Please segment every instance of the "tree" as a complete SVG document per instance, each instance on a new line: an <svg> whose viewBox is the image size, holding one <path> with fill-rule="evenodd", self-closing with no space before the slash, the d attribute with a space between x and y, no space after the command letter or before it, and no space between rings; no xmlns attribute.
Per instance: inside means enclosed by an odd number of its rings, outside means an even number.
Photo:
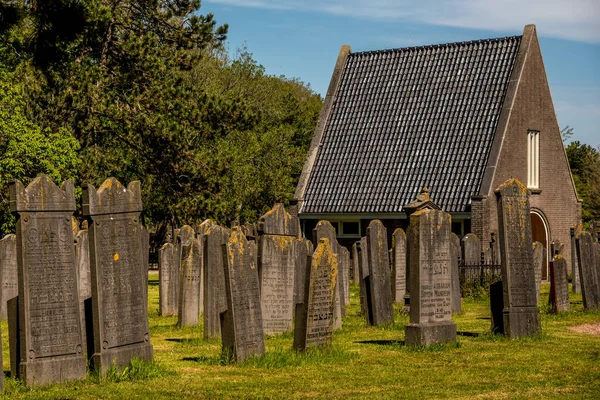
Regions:
<svg viewBox="0 0 600 400"><path fill-rule="evenodd" d="M584 223L593 219L600 219L600 152L596 149L589 145L574 141L569 144L566 148L567 155L578 195L583 200L582 209L582 216Z"/></svg>

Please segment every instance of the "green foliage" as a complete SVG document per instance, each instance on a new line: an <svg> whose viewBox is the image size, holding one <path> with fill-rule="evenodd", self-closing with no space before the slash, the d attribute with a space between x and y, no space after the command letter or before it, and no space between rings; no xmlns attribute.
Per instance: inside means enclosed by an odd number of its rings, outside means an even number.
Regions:
<svg viewBox="0 0 600 400"><path fill-rule="evenodd" d="M566 148L568 159L578 195L583 200L582 211L582 217L584 222L600 218L600 154L598 150L589 145L580 143L579 141L573 141Z"/></svg>

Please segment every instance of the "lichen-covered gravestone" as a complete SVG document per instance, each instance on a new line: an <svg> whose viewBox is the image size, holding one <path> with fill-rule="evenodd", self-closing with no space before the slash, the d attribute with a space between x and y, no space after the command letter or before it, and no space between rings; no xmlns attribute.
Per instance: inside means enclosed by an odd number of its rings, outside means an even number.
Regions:
<svg viewBox="0 0 600 400"><path fill-rule="evenodd" d="M257 267L257 257L256 242L248 241L239 227L233 229L227 245L223 246L223 255L227 309L221 316L222 352L222 357L227 360L240 362L250 357L264 355L265 349L262 316L259 292L259 283Z"/></svg>
<svg viewBox="0 0 600 400"><path fill-rule="evenodd" d="M0 319L7 319L7 301L17 296L18 296L17 258L17 246L16 235L10 234L4 237L0 242Z"/></svg>
<svg viewBox="0 0 600 400"><path fill-rule="evenodd" d="M456 234L452 233L450 234L451 244L451 271L452 293L452 313L458 313L462 311L461 298L460 278L459 265L460 261L459 258L461 253L460 248L460 240Z"/></svg>
<svg viewBox="0 0 600 400"><path fill-rule="evenodd" d="M367 228L367 241L368 261L369 275L368 279L369 285L371 311L369 313L372 317L370 321L372 325L377 326L394 322L394 314L393 303L390 279L388 246L387 243L387 232L380 220L372 220Z"/></svg>
<svg viewBox="0 0 600 400"><path fill-rule="evenodd" d="M220 315L227 310L227 300L225 294L225 284L222 247L229 239L229 233L227 229L217 225L213 225L208 229L204 235L203 255L204 257L204 313L203 317L204 325L204 338L208 339L221 337Z"/></svg>
<svg viewBox="0 0 600 400"><path fill-rule="evenodd" d="M175 259L175 247L172 243L166 242L159 250L159 312L161 316L171 316L179 314L178 313L179 279L179 273Z"/></svg>
<svg viewBox="0 0 600 400"><path fill-rule="evenodd" d="M404 304L404 297L406 290L406 234L401 228L397 228L392 235L392 247L391 251L392 265L392 289L394 302L400 304Z"/></svg>
<svg viewBox="0 0 600 400"><path fill-rule="evenodd" d="M197 326L199 322L200 308L200 289L202 272L201 265L202 251L200 241L192 235L186 242L182 242L182 254L180 276L179 305L178 314L178 327L193 326Z"/></svg>
<svg viewBox="0 0 600 400"><path fill-rule="evenodd" d="M321 238L328 238L332 249L337 258L339 255L339 245L336 238L336 231L329 221L321 219L313 230L313 245L317 246ZM338 281L336 287L336 302L334 314L334 329L341 329L342 325L342 316L345 315L345 303L341 279L339 272L337 276Z"/></svg>
<svg viewBox="0 0 600 400"><path fill-rule="evenodd" d="M121 368L127 366L134 357L143 360L153 360L153 348L150 342L148 315L146 250L141 241L145 236L140 219L142 208L140 181L133 181L126 188L114 178L108 178L97 191L91 183L83 187L83 212L89 222L90 252L90 259L92 278L92 305L94 340L94 349L91 361L93 368L105 374L112 365Z"/></svg>
<svg viewBox="0 0 600 400"><path fill-rule="evenodd" d="M583 300L583 304L585 309L595 310L600 308L600 292L598 282L596 252L592 236L588 231L583 231L576 235L576 243L578 258L580 285Z"/></svg>
<svg viewBox="0 0 600 400"><path fill-rule="evenodd" d="M258 265L263 326L265 334L280 334L292 330L294 307L295 274L296 258L296 226L291 215L287 213L282 204L278 203L269 211L259 218L258 230L260 234L258 254Z"/></svg>
<svg viewBox="0 0 600 400"><path fill-rule="evenodd" d="M83 352L83 344L75 252L71 218L76 208L73 181L67 181L59 188L44 174L34 179L26 189L19 180L10 184L11 211L17 215L17 246L18 284L19 288L17 322L12 324L10 341L12 351L18 350L19 355L11 354L11 368L23 382L29 385L42 385L84 378L86 374L86 362Z"/></svg>
<svg viewBox="0 0 600 400"><path fill-rule="evenodd" d="M550 277L551 283L549 299L549 304L551 305L553 313L565 312L569 312L570 308L567 271L566 259L560 254L556 254L550 264Z"/></svg>
<svg viewBox="0 0 600 400"><path fill-rule="evenodd" d="M441 211L424 209L413 213L410 218L411 228L409 232L411 285L410 290L410 322L405 329L406 345L427 346L438 343L451 343L456 341L456 326L451 319L452 312L451 305L452 301L451 290L452 286L451 277L451 249L450 236L451 216Z"/></svg>
<svg viewBox="0 0 600 400"><path fill-rule="evenodd" d="M496 189L499 230L499 239L502 269L503 295L504 307L503 312L504 334L514 338L538 334L540 328L540 316L537 307L537 302L535 276L533 255L529 195L527 188L516 179L510 179Z"/></svg>
<svg viewBox="0 0 600 400"><path fill-rule="evenodd" d="M295 261L295 278L294 301L294 305L303 304L305 300L304 296L307 262L307 257L313 254L313 246L312 242L303 238L298 238L295 242L296 249L295 254L296 254Z"/></svg>
<svg viewBox="0 0 600 400"><path fill-rule="evenodd" d="M539 304L542 276L542 271L544 264L546 251L542 243L536 241L532 244L533 254L534 274L535 278L536 292L536 300L537 304Z"/></svg>
<svg viewBox="0 0 600 400"><path fill-rule="evenodd" d="M331 248L329 239L322 237L312 256L307 257L308 267L306 271L305 302L296 308L296 322L294 340L294 348L299 351L305 351L311 348L317 348L326 349L331 347L334 323L335 294L337 285L338 263L337 257Z"/></svg>
<svg viewBox="0 0 600 400"><path fill-rule="evenodd" d="M89 353L87 347L87 341L92 339L93 333L90 328L92 324L91 313L91 275L89 253L89 240L88 229L77 231L75 238L75 250L77 265L79 288L79 297L81 312L81 322L83 333L83 349L84 353ZM87 305L88 311L86 314L86 306ZM88 339L88 334L90 335Z"/></svg>

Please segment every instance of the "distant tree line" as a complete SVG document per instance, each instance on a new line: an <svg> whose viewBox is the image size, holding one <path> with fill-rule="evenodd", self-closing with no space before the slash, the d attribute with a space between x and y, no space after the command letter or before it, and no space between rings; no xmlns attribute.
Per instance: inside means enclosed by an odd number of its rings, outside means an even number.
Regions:
<svg viewBox="0 0 600 400"><path fill-rule="evenodd" d="M13 229L14 221L8 210L8 180L17 179L27 181L43 171L59 183L68 178L100 185L106 177L113 176L125 183L141 179L146 221L161 229L210 217L222 224L232 220L253 221L275 202L288 202L292 197L322 104L322 98L299 80L267 75L244 48L232 59L225 48L228 25L217 26L212 14L200 15L200 0L56 0L52 1L0 0L0 229L4 234Z"/></svg>

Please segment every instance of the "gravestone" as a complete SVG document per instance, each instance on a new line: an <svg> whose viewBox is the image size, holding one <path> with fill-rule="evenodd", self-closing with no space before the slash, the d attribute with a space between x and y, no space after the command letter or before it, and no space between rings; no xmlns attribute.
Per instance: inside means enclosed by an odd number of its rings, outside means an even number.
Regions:
<svg viewBox="0 0 600 400"><path fill-rule="evenodd" d="M276 203L273 208L259 218L258 225L258 231L259 235L266 234L298 237L298 226L293 217L289 214L281 203Z"/></svg>
<svg viewBox="0 0 600 400"><path fill-rule="evenodd" d="M469 233L464 236L461 242L461 253L464 267L460 272L460 276L463 282L474 279L476 276L480 278L481 269L477 270L473 268L468 268L471 267L476 266L481 264L481 247L479 238L474 233Z"/></svg>
<svg viewBox="0 0 600 400"><path fill-rule="evenodd" d="M504 333L513 338L534 335L540 331L540 316L537 307L536 287L533 254L529 196L527 188L516 179L510 179L496 189L499 230L499 238L502 272L504 310L503 311Z"/></svg>
<svg viewBox="0 0 600 400"><path fill-rule="evenodd" d="M327 349L331 347L334 323L335 294L336 290L338 267L337 257L331 248L329 239L322 237L312 256L307 257L308 266L306 270L305 287L305 302L296 307L294 343L293 347L299 351L305 351L311 348Z"/></svg>
<svg viewBox="0 0 600 400"><path fill-rule="evenodd" d="M227 306L227 310L221 314L222 352L224 359L240 362L250 357L263 355L265 351L262 316L259 289L259 281L257 267L257 257L256 242L248 241L239 227L232 230L228 243L223 246L223 258Z"/></svg>
<svg viewBox="0 0 600 400"><path fill-rule="evenodd" d="M452 253L450 239L451 216L443 211L425 209L411 213L410 222L411 229L409 233L411 286L410 291L410 322L405 329L406 345L427 346L438 343L451 343L456 341L456 325L451 321L452 309L452 294L451 259Z"/></svg>
<svg viewBox="0 0 600 400"><path fill-rule="evenodd" d="M93 336L93 331L91 330L92 320L90 315L91 309L86 314L86 303L88 303L88 309L91 304L91 276L89 252L89 240L88 229L78 231L75 237L75 250L79 287L79 298L81 314L81 321L83 340L83 350L84 354L89 354L87 343ZM90 331L88 333L86 329Z"/></svg>
<svg viewBox="0 0 600 400"><path fill-rule="evenodd" d="M229 238L229 233L227 229L218 225L214 225L207 230L204 236L203 256L204 260L204 311L203 315L204 327L204 339L221 338L220 314L227 310L227 300L225 294L225 284L222 246L228 242Z"/></svg>
<svg viewBox="0 0 600 400"><path fill-rule="evenodd" d="M360 264L359 257L359 250L360 242L355 242L352 246L352 280L354 284L360 284L359 273L359 268Z"/></svg>
<svg viewBox="0 0 600 400"><path fill-rule="evenodd" d="M462 310L461 298L460 277L459 266L461 253L460 244L460 240L456 234L452 233L450 234L451 252L451 261L452 305L452 313L460 313Z"/></svg>
<svg viewBox="0 0 600 400"><path fill-rule="evenodd" d="M187 243L182 242L182 254L180 276L179 303L178 314L178 327L197 326L199 322L200 308L200 288L202 272L201 269L201 263L202 251L200 241L192 236Z"/></svg>
<svg viewBox="0 0 600 400"><path fill-rule="evenodd" d="M295 262L295 278L294 301L295 305L304 303L304 290L306 275L307 257L312 255L313 251L313 246L311 241L301 238L297 238L294 243L296 247L295 253L296 255L294 262Z"/></svg>
<svg viewBox="0 0 600 400"><path fill-rule="evenodd" d="M18 320L9 321L11 350L18 350L19 355L11 354L14 364L11 368L26 385L43 385L81 379L86 376L86 362L83 352L83 343L75 251L71 219L76 208L73 182L69 180L62 184L60 190L46 175L40 175L25 188L20 181L10 183L10 210L16 215L18 282L19 290L18 303L12 303L18 311L12 315Z"/></svg>
<svg viewBox="0 0 600 400"><path fill-rule="evenodd" d="M392 247L391 251L392 267L392 289L394 302L400 304L404 304L404 297L406 290L406 234L401 228L397 228L392 235Z"/></svg>
<svg viewBox="0 0 600 400"><path fill-rule="evenodd" d="M83 186L83 212L89 222L90 254L92 281L92 305L94 340L94 349L90 365L104 375L112 365L120 368L127 366L134 357L143 360L153 360L153 348L150 342L148 316L146 248L143 243L146 236L140 220L140 214L142 210L141 189L139 181L130 182L127 189L114 178L107 178L97 191L91 183Z"/></svg>
<svg viewBox="0 0 600 400"><path fill-rule="evenodd" d="M336 238L336 231L329 221L321 219L313 230L313 245L317 246L321 238L325 238L329 239L332 250L338 258L339 250L339 245ZM337 276L338 281L336 285L336 303L334 315L334 330L341 329L342 325L342 316L345 315L345 301L343 298L341 277L339 272Z"/></svg>
<svg viewBox="0 0 600 400"><path fill-rule="evenodd" d="M371 302L370 302L372 318L372 325L377 326L394 323L394 314L392 292L390 282L389 259L387 240L387 232L380 220L372 220L367 228L367 243L368 259L369 277L368 277Z"/></svg>
<svg viewBox="0 0 600 400"><path fill-rule="evenodd" d="M205 236L210 228L216 225L213 220L207 219L200 223L195 230L195 235L198 240L200 244L201 252L200 261L201 265L200 267L201 271L199 291L200 299L199 308L199 312L204 315L205 305L204 307L205 296L204 292L206 287L204 280L206 275L205 270L205 259L204 255L205 251ZM216 338L220 336L220 332L217 332Z"/></svg>
<svg viewBox="0 0 600 400"><path fill-rule="evenodd" d="M556 254L550 264L550 277L551 283L549 299L549 304L551 305L553 313L565 312L569 312L570 308L569 295L567 269L566 259L560 254Z"/></svg>
<svg viewBox="0 0 600 400"><path fill-rule="evenodd" d="M359 265L360 295L361 308L362 314L365 318L367 323L370 325L372 324L371 304L369 277L367 242L366 236L360 239Z"/></svg>
<svg viewBox="0 0 600 400"><path fill-rule="evenodd" d="M579 275L584 308L586 309L595 310L600 308L600 293L598 284L596 252L592 236L588 231L581 231L576 237L576 243L578 258Z"/></svg>
<svg viewBox="0 0 600 400"><path fill-rule="evenodd" d="M339 246L338 267L338 273L341 273L343 287L343 291L345 304L344 311L350 304L350 253L347 248L343 246Z"/></svg>
<svg viewBox="0 0 600 400"><path fill-rule="evenodd" d="M161 316L173 316L178 314L179 290L179 272L175 258L175 244L167 242L159 250L159 312Z"/></svg>
<svg viewBox="0 0 600 400"><path fill-rule="evenodd" d="M17 244L16 235L10 234L4 237L0 242L0 303L0 319L7 319L7 301L17 296L18 294L17 258Z"/></svg>
<svg viewBox="0 0 600 400"><path fill-rule="evenodd" d="M545 250L542 243L535 241L532 246L533 252L534 274L535 278L536 298L536 304L540 305L539 304L541 286L542 276L542 270L544 265L545 257Z"/></svg>
<svg viewBox="0 0 600 400"><path fill-rule="evenodd" d="M570 228L571 246L571 262L572 284L572 293L580 293L580 286L579 271L575 238L576 238L576 226Z"/></svg>

